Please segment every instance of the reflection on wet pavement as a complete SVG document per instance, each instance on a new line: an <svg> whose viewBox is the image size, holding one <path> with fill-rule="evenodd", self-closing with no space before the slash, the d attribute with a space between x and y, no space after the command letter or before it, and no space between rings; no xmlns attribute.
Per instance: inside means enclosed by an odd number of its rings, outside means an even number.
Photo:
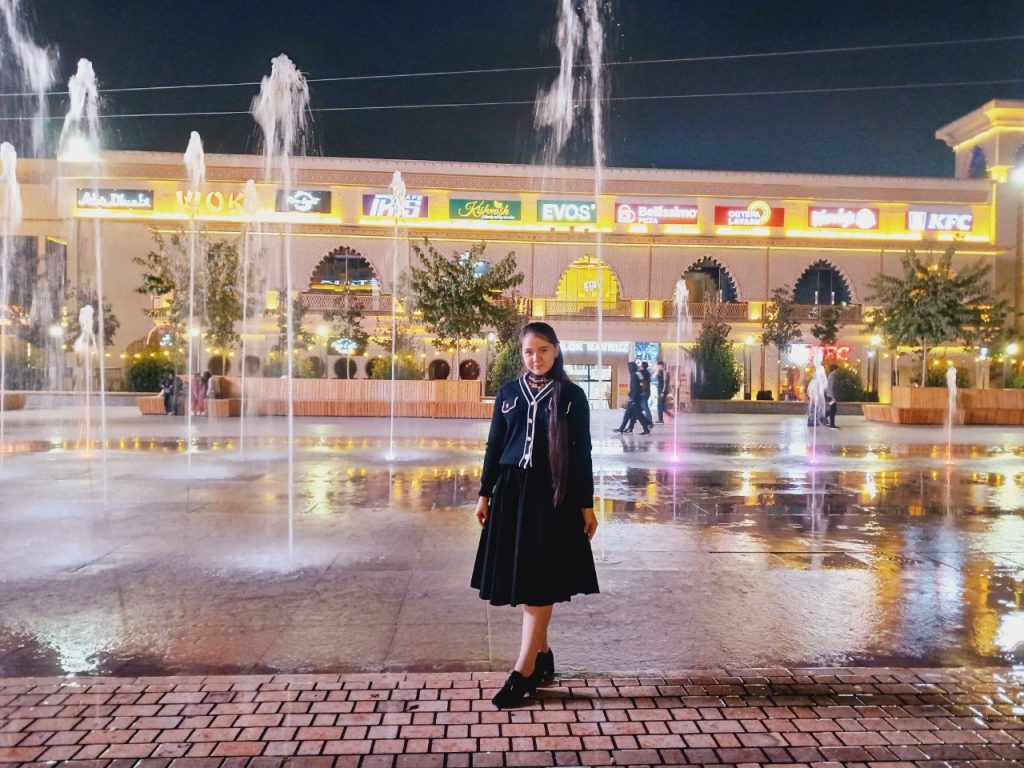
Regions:
<svg viewBox="0 0 1024 768"><path fill-rule="evenodd" d="M0 675L288 670L504 669L518 648L518 611L485 606L467 586L478 531L472 518L486 423L409 420L399 424L399 457L389 465L375 420L304 421L297 427L294 544L289 549L284 422L262 420L242 447L230 422L203 424L185 441L179 424L122 416L113 422L104 462L63 422L37 413L11 425L4 452L0 553ZM558 607L553 640L569 670L605 672L772 665L1021 663L1024 659L1024 466L1024 437L1011 431L960 429L951 466L937 430L899 430L852 422L842 434L819 437L816 452L798 420L766 417L762 424L719 416L692 422L676 463L669 437L598 439L594 457L600 472L602 530L595 541L602 595Z"/></svg>

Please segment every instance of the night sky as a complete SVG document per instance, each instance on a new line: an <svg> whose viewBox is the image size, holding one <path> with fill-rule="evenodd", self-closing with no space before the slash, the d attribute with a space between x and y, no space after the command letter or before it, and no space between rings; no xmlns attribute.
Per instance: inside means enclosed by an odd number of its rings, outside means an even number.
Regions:
<svg viewBox="0 0 1024 768"><path fill-rule="evenodd" d="M555 0L336 2L224 2L220 0L127 3L122 0L39 0L29 3L35 39L60 50L60 80L65 84L79 57L91 58L103 87L260 81L274 56L284 51L312 78L558 64L554 40ZM952 175L952 152L933 137L936 129L993 98L1024 98L1021 83L906 91L610 102L607 117L610 166L931 176ZM1024 35L1024 4L1018 0L712 0L619 0L611 4L606 59L616 62ZM979 45L690 63L613 66L608 69L612 97L1024 78L1024 40ZM314 113L314 155L533 163L540 157L531 106L508 106ZM311 84L313 108L442 102L532 100L555 72L539 71ZM251 117L187 117L105 119L105 143L109 148L184 151L191 129L201 132L207 152L255 152L258 138ZM105 95L104 113L247 110L258 87L242 87ZM568 162L590 163L588 139L578 136L565 156ZM64 114L66 97L51 98L53 114Z"/></svg>

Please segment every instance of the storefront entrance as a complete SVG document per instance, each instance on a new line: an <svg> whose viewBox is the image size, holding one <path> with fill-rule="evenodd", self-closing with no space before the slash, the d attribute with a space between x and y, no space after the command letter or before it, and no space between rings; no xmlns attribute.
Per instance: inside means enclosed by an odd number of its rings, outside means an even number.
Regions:
<svg viewBox="0 0 1024 768"><path fill-rule="evenodd" d="M565 366L566 371L570 378L586 392L589 403L592 410L607 410L609 406L609 400L611 392L611 366L603 365L599 367L595 364L574 364Z"/></svg>

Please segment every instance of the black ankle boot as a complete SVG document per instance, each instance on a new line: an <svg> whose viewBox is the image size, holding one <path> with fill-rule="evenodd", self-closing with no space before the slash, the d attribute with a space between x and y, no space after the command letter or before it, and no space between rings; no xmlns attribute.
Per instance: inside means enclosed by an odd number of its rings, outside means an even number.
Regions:
<svg viewBox="0 0 1024 768"><path fill-rule="evenodd" d="M512 671L501 690L492 698L492 702L497 708L502 709L512 708L520 705L524 699L535 694L537 688L536 671L529 677L525 677L517 671Z"/></svg>
<svg viewBox="0 0 1024 768"><path fill-rule="evenodd" d="M542 683L549 682L554 679L554 660L553 651L549 649L547 652L538 652L536 659L533 677L538 683Z"/></svg>

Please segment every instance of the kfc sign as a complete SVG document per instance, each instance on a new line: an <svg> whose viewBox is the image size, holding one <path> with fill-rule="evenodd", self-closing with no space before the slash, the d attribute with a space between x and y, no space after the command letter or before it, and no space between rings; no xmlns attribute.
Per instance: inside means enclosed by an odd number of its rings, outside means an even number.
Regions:
<svg viewBox="0 0 1024 768"><path fill-rule="evenodd" d="M368 217L393 219L395 216L393 202L393 196L389 194L365 194L362 198L363 215ZM428 196L420 194L407 194L405 199L402 217L407 219L422 218L427 218L428 212Z"/></svg>
<svg viewBox="0 0 1024 768"><path fill-rule="evenodd" d="M973 214L968 212L952 213L940 213L917 210L907 210L907 230L914 232L936 231L941 232L971 232L973 227Z"/></svg>
<svg viewBox="0 0 1024 768"><path fill-rule="evenodd" d="M768 203L759 200L751 202L747 207L715 206L715 226L754 227L784 227L784 220L785 210L781 208L772 208Z"/></svg>
<svg viewBox="0 0 1024 768"><path fill-rule="evenodd" d="M651 224L656 225L669 224L696 225L698 221L698 207L694 204L675 205L640 203L618 203L615 210L616 224Z"/></svg>
<svg viewBox="0 0 1024 768"><path fill-rule="evenodd" d="M873 230L878 229L879 225L878 209L868 208L844 208L810 207L808 214L808 223L811 228Z"/></svg>

